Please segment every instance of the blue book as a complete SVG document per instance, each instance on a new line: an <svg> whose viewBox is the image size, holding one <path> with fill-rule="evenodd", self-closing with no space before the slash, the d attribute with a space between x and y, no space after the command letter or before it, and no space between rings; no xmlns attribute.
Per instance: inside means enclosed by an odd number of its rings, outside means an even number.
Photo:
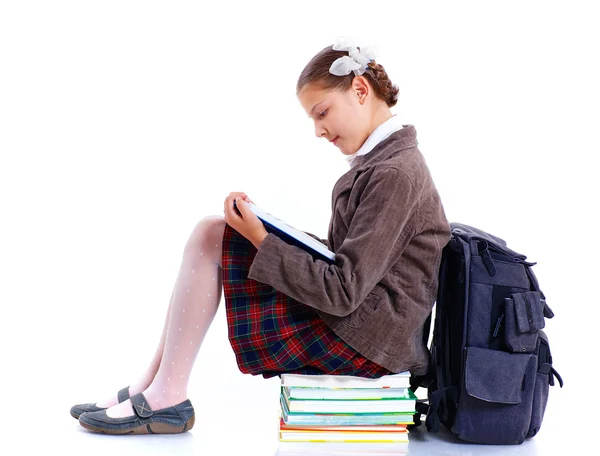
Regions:
<svg viewBox="0 0 600 456"><path fill-rule="evenodd" d="M335 253L328 249L326 245L318 241L304 232L297 229L260 208L252 203L246 203L250 209L263 223L267 232L274 234L290 245L294 245L308 252L315 258L321 259L331 264L335 263ZM234 200L234 208L237 212L237 206Z"/></svg>
<svg viewBox="0 0 600 456"><path fill-rule="evenodd" d="M282 395L280 393L280 407L282 418L286 424L309 425L372 425L413 424L413 420L415 412L384 412L362 413L321 413L299 412L290 412Z"/></svg>

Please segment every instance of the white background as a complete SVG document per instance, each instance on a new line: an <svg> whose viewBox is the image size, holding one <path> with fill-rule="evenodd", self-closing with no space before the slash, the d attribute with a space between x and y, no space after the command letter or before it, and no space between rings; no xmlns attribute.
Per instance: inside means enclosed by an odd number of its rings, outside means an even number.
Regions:
<svg viewBox="0 0 600 456"><path fill-rule="evenodd" d="M306 62L339 35L355 37L374 48L377 58L400 89L399 103L391 110L417 129L417 137L451 222L468 223L506 240L508 246L539 263L533 269L556 317L546 324L556 368L565 380L565 388L552 387L542 431L535 438L515 447L460 446L446 436L412 433L411 454L474 454L485 451L501 454L541 454L591 439L585 427L593 422L596 361L598 244L597 219L599 124L598 13L594 2L459 1L451 2L251 2L65 1L20 1L0 2L0 296L2 308L1 445L14 445L11 455L55 449L64 454L138 454L147 453L273 455L277 447L278 378L250 377L239 372L227 338L224 299L201 349L190 382L189 394L197 413L196 427L185 435L116 437L94 434L81 427L67 412L74 403L94 402L136 380L148 364L157 345L184 245L194 225L205 215L223 215L223 200L230 191L244 191L260 206L294 226L326 238L330 214L332 186L349 167L339 149L314 135L314 127L295 96L295 83Z"/></svg>

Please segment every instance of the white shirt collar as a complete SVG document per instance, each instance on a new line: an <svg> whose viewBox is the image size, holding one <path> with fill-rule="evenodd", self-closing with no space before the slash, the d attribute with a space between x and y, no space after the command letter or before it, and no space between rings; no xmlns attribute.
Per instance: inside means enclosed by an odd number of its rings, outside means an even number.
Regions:
<svg viewBox="0 0 600 456"><path fill-rule="evenodd" d="M399 115L395 114L394 115L377 127L365 141L358 151L351 155L345 157L351 168L352 168L354 159L358 156L367 154L379 143L394 132L403 128Z"/></svg>

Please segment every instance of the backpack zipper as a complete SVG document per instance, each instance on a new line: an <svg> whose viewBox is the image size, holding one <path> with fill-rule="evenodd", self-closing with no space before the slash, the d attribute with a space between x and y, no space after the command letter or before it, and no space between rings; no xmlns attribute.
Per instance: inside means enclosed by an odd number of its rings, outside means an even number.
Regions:
<svg viewBox="0 0 600 456"><path fill-rule="evenodd" d="M494 338L497 337L500 328L504 318L504 313L498 318L493 335Z"/></svg>

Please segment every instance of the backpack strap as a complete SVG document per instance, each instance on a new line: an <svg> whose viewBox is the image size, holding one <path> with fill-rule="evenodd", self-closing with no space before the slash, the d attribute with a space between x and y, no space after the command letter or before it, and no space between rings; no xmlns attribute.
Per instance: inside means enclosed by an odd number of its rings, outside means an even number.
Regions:
<svg viewBox="0 0 600 456"><path fill-rule="evenodd" d="M450 385L433 391L431 395L431 401L428 408L426 423L427 430L431 432L438 432L440 428L440 406L443 400L451 400L456 408L458 401L458 389L454 386ZM444 403L442 409L445 412L449 411L446 403Z"/></svg>

